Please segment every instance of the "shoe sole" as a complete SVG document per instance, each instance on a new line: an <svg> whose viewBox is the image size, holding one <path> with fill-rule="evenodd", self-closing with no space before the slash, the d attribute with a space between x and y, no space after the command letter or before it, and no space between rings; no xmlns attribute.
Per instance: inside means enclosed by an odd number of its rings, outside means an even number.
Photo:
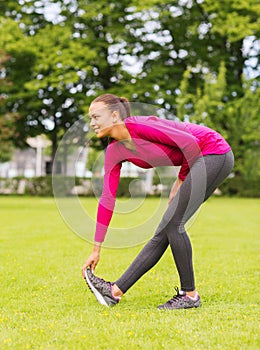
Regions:
<svg viewBox="0 0 260 350"><path fill-rule="evenodd" d="M200 301L196 303L192 306L184 307L177 308L173 308L161 307L161 309L158 305L157 309L160 310L176 310L185 309L185 310L193 308L197 308L202 307L202 305L201 301Z"/></svg>
<svg viewBox="0 0 260 350"><path fill-rule="evenodd" d="M101 293L94 287L89 278L86 271L85 272L85 278L89 287L93 293L97 300L100 304L105 306L108 307L109 307Z"/></svg>

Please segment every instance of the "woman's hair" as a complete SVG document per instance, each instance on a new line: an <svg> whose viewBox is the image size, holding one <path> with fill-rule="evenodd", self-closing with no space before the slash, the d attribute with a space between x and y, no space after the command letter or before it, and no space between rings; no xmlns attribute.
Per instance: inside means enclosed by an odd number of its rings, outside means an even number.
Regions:
<svg viewBox="0 0 260 350"><path fill-rule="evenodd" d="M115 95L111 94L104 94L97 97L97 98L92 101L92 103L98 102L102 102L107 105L109 109L111 112L115 111L119 111L120 116L123 120L130 116L131 115L130 108L130 104L127 98L123 97L119 97Z"/></svg>

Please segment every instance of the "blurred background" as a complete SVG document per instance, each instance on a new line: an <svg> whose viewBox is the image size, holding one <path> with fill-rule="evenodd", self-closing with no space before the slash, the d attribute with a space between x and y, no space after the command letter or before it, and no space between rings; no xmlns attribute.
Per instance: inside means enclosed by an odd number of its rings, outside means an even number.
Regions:
<svg viewBox="0 0 260 350"><path fill-rule="evenodd" d="M260 197L260 92L259 84L260 20L260 4L258 0L173 0L114 1L70 0L59 1L43 0L0 1L0 194L52 195L51 174L77 177L78 194L92 194L85 190L90 186L87 180L99 175L102 180L102 162L103 146L90 132L86 118L89 104L98 94L111 93L126 97L132 102L155 106L161 117L204 124L220 132L232 146L236 161L233 174L223 185L220 190L223 194L253 197ZM157 193L167 188L167 177L172 184L172 175L165 171L165 185L155 174L139 172L127 164L122 178L143 178L149 192ZM74 125L80 125L81 132L69 140L69 145L73 144L73 152L65 146L64 138ZM71 156L76 148L78 156L76 160ZM58 146L63 145L58 151L60 158L56 158ZM127 187L130 180L123 180ZM121 188L122 196L127 192Z"/></svg>

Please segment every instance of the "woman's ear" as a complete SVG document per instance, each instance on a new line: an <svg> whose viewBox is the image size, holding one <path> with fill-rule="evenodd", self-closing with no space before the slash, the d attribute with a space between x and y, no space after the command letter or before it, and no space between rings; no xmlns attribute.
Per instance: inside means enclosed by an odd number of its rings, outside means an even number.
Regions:
<svg viewBox="0 0 260 350"><path fill-rule="evenodd" d="M112 115L112 119L113 123L117 123L121 120L120 115L118 111L113 111Z"/></svg>

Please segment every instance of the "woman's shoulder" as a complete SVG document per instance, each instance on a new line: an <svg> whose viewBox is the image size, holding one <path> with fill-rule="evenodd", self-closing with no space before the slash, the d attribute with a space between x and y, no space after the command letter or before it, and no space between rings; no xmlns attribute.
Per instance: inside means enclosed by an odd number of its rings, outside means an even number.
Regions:
<svg viewBox="0 0 260 350"><path fill-rule="evenodd" d="M177 129L184 130L186 129L186 125L187 123L174 120L171 120L158 117L154 115L150 115L148 116L132 116L125 119L125 123L128 129L130 128L132 129L136 129L144 127L148 127L156 129L164 128Z"/></svg>
<svg viewBox="0 0 260 350"><path fill-rule="evenodd" d="M158 117L153 115L148 115L150 116L132 116L125 119L125 123L128 128L135 128L147 126L150 127L154 127L156 128L161 121L161 118Z"/></svg>
<svg viewBox="0 0 260 350"><path fill-rule="evenodd" d="M154 116L131 116L125 119L125 123L138 124L140 124L145 123L150 121L159 119L158 117Z"/></svg>

